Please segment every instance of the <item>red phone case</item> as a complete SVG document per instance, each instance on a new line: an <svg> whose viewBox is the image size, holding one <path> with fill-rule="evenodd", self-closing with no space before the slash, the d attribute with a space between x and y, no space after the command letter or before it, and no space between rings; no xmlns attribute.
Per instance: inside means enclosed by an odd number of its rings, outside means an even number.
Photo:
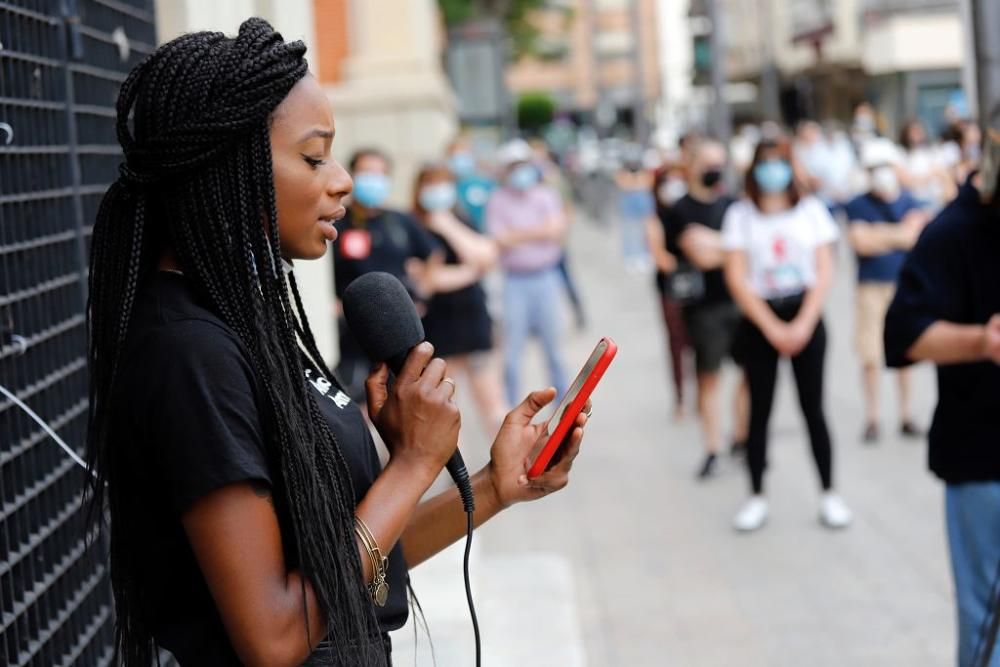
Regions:
<svg viewBox="0 0 1000 667"><path fill-rule="evenodd" d="M528 478L533 479L543 474L552 458L556 453L594 390L617 353L617 346L612 339L605 337L598 343L598 347L603 343L608 345L591 372L586 378L576 396L567 407L556 429L552 431L545 445L532 465L528 472Z"/></svg>

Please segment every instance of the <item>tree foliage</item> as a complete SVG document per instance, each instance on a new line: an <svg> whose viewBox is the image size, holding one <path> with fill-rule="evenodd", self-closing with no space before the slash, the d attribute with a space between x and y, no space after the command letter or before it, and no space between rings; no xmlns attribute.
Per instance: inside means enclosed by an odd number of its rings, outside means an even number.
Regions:
<svg viewBox="0 0 1000 667"><path fill-rule="evenodd" d="M516 58L534 53L539 32L536 26L532 23L530 15L532 11L546 8L551 4L551 0L438 0L446 23L450 26L476 19L489 18L498 18L503 22L510 39L513 53Z"/></svg>
<svg viewBox="0 0 1000 667"><path fill-rule="evenodd" d="M519 98L517 106L517 114L518 126L527 133L537 134L546 126L552 122L556 108L556 101L546 92L529 92L524 94Z"/></svg>

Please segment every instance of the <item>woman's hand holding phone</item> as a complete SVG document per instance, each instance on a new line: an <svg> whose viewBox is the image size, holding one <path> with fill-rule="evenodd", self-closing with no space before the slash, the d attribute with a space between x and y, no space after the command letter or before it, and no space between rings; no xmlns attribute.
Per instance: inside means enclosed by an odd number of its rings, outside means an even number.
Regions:
<svg viewBox="0 0 1000 667"><path fill-rule="evenodd" d="M547 470L539 476L529 480L527 473L533 461L548 439L545 423L533 424L532 421L539 411L554 400L556 391L553 387L533 392L518 406L508 414L491 448L491 460L488 466L489 478L501 508L506 508L516 503L538 499L561 489L567 485L572 464L580 450L589 409L589 401L586 409L578 415L576 421Z"/></svg>

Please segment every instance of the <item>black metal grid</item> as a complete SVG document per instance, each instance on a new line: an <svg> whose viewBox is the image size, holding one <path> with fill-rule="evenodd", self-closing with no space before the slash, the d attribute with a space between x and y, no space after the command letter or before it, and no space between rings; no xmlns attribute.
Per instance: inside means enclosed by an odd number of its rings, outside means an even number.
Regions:
<svg viewBox="0 0 1000 667"><path fill-rule="evenodd" d="M84 308L90 232L102 194L115 176L121 158L114 131L114 104L124 75L152 50L155 40L152 0L0 0L0 124L0 174L0 382L40 415L82 456L84 447L87 409ZM24 413L0 395L0 664L13 666L106 665L112 661L113 615L105 546L87 538L92 529L80 501L86 474Z"/></svg>

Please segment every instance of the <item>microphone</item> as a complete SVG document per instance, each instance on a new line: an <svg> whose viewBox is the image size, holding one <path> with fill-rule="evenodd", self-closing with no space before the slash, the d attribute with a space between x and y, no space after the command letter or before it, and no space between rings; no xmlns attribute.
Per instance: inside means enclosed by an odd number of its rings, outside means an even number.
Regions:
<svg viewBox="0 0 1000 667"><path fill-rule="evenodd" d="M382 272L372 272L360 276L348 285L342 299L345 318L351 331L369 358L376 362L384 361L392 372L398 376L411 350L425 339L425 333L414 304L405 287L395 276ZM468 474L460 451L456 448L446 467L458 489L466 512L471 513L474 509L474 498Z"/></svg>

